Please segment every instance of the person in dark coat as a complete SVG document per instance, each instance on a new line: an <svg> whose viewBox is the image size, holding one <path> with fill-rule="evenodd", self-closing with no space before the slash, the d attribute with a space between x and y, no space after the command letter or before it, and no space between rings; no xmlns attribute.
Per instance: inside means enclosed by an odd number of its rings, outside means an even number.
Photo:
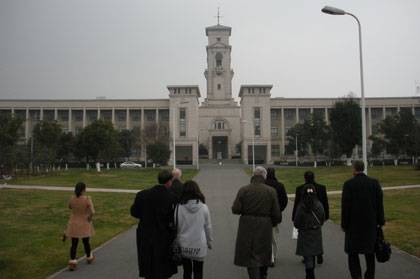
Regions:
<svg viewBox="0 0 420 279"><path fill-rule="evenodd" d="M158 178L159 184L149 189L138 192L131 208L131 215L139 220L137 231L137 246L138 256L139 276L148 279L163 279L170 278L173 274L177 273L177 266L172 262L170 250L171 244L174 238L173 229L170 225L173 225L174 207L176 203L176 198L170 190L172 182L172 175L169 171L165 170L158 173Z"/></svg>
<svg viewBox="0 0 420 279"><path fill-rule="evenodd" d="M292 217L292 222L294 219L298 203L299 204L300 203L303 192L303 188L304 189L306 185L310 184L314 186L315 187L315 191L319 201L320 201L323 206L325 215L325 220L329 220L329 206L327 193L326 188L326 186L319 184L315 182L315 176L313 172L311 171L305 171L304 176L305 184L302 185L296 188L295 196L295 200L293 208ZM317 263L322 265L323 261L323 255L321 255L323 254L317 255Z"/></svg>
<svg viewBox="0 0 420 279"><path fill-rule="evenodd" d="M247 267L248 273L250 279L262 279L266 278L267 268L271 263L272 245L272 226L281 222L281 213L277 199L277 193L272 187L265 185L266 171L263 167L257 167L251 180L251 184L241 187L232 206L232 213L240 215L239 224L236 241L234 264L238 266Z"/></svg>
<svg viewBox="0 0 420 279"><path fill-rule="evenodd" d="M267 168L267 177L265 183L267 185L273 187L276 191L280 209L283 212L285 208L286 208L288 203L288 199L284 184L277 180L275 173L275 169L273 168ZM272 252L272 264L270 265L274 266L276 261L278 247L277 246L276 236L277 234L278 236L279 232L278 226L273 226L273 231Z"/></svg>
<svg viewBox="0 0 420 279"><path fill-rule="evenodd" d="M183 192L183 184L181 180L182 175L182 171L180 169L176 168L172 170L172 177L173 175L171 190L175 195L176 196L178 201L180 200Z"/></svg>
<svg viewBox="0 0 420 279"><path fill-rule="evenodd" d="M355 161L353 165L353 173L354 177L344 183L343 187L342 198L341 226L345 234L345 251L348 255L348 260L349 268L352 278L362 278L361 266L360 265L359 254L364 254L366 262L366 271L364 275L364 279L373 279L375 274L375 258L374 253L378 227L385 225L383 202L383 192L378 180L369 177L363 173L365 164L361 161Z"/></svg>
<svg viewBox="0 0 420 279"><path fill-rule="evenodd" d="M318 199L314 185L306 184L302 191L302 198L297 206L294 219L294 225L298 230L298 234L296 254L304 257L306 276L307 279L314 279L315 257L323 253L322 238L322 233L321 228L325 219L325 215L323 207L321 203Z"/></svg>

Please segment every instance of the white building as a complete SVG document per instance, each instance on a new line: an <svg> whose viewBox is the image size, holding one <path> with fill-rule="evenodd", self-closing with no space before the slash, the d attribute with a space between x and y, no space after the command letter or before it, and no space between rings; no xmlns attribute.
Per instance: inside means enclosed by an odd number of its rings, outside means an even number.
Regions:
<svg viewBox="0 0 420 279"><path fill-rule="evenodd" d="M232 95L232 81L234 74L231 64L231 46L229 42L232 28L218 24L205 29L208 38L207 53L207 68L204 73L207 83L206 95L203 102L199 100L201 96L199 87L195 85L168 85L169 99L119 100L96 99L92 100L0 100L0 113L11 113L26 119L22 132L22 137L29 138L33 127L41 120L55 120L62 125L63 130L76 134L87 125L97 119L108 119L119 129L144 128L152 123L169 129L171 137L175 134L176 152L177 163L197 164L199 143L206 147L209 159L225 159L240 158L247 163L252 157L252 142L255 142L255 158L260 163L272 163L278 161L284 161L294 156L286 154L285 147L287 130L297 123L302 122L312 113L320 113L328 122L328 112L337 99L331 98L271 98L272 85L267 84L253 85L242 85L239 92L240 104L236 102ZM404 109L410 110L420 122L420 97L397 97L393 98L366 98L368 137L372 132L373 127L388 115ZM140 160L144 159L144 152L138 156Z"/></svg>

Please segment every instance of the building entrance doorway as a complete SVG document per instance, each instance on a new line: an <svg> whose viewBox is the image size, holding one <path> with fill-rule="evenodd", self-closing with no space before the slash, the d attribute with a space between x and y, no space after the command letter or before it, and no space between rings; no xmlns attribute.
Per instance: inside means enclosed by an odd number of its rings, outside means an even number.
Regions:
<svg viewBox="0 0 420 279"><path fill-rule="evenodd" d="M228 137L226 136L213 136L212 139L212 151L213 159L221 160L222 159L228 159Z"/></svg>

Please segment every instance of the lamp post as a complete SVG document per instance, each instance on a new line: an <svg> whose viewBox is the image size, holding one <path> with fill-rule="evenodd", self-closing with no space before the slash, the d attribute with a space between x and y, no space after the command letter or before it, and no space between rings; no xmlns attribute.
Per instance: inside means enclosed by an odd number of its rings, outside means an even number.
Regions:
<svg viewBox="0 0 420 279"><path fill-rule="evenodd" d="M255 171L255 132L253 129L252 140L252 157L253 167L253 171ZM250 123L250 122L246 120L242 120L242 124L243 123L245 124Z"/></svg>
<svg viewBox="0 0 420 279"><path fill-rule="evenodd" d="M354 15L343 10L329 6L325 6L321 11L324 13L332 15L349 15L355 19L358 25L359 43L359 50L360 70L361 90L361 94L362 126L362 152L363 160L365 168L364 172L367 174L367 150L366 127L366 109L364 89L363 61L362 46L362 37L361 24L358 18Z"/></svg>

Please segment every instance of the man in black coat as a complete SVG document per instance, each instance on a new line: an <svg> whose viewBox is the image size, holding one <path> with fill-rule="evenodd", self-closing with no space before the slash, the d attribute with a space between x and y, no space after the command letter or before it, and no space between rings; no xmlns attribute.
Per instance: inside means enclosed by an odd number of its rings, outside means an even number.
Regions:
<svg viewBox="0 0 420 279"><path fill-rule="evenodd" d="M345 234L345 251L348 255L348 260L349 268L352 278L362 278L361 266L360 265L359 254L364 254L367 268L363 278L368 279L373 279L375 274L375 258L374 253L378 227L385 225L383 202L383 195L381 187L377 180L369 177L364 174L364 163L360 161L353 162L353 178L345 182L343 186L342 201L341 226Z"/></svg>
<svg viewBox="0 0 420 279"><path fill-rule="evenodd" d="M172 175L169 171L163 170L158 175L159 184L149 189L138 192L131 208L131 215L139 220L137 231L137 246L138 256L139 276L148 279L163 279L170 278L173 274L177 273L177 266L172 262L171 257L170 249L174 236L171 226L173 224L174 206L176 202L176 198L170 190L172 182Z"/></svg>
<svg viewBox="0 0 420 279"><path fill-rule="evenodd" d="M308 171L303 174L305 175L304 176L305 184L301 185L296 188L294 205L293 208L292 217L292 221L294 221L295 216L297 208L301 200L305 186L305 185L310 184L314 186L318 200L320 201L324 209L325 217L325 221L329 219L329 206L327 193L326 188L326 186L319 184L315 182L315 176L313 172L312 171ZM322 254L317 256L317 263L322 265L323 261L323 256Z"/></svg>

